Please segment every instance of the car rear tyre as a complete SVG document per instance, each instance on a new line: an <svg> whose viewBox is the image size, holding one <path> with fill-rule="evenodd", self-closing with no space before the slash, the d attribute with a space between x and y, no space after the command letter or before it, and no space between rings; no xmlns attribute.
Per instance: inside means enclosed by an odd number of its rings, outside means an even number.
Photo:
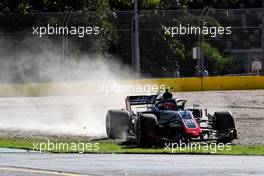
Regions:
<svg viewBox="0 0 264 176"><path fill-rule="evenodd" d="M138 145L144 145L148 144L152 141L154 141L157 136L155 135L158 133L156 133L158 122L156 116L153 114L141 114L138 120L137 121L137 141Z"/></svg>
<svg viewBox="0 0 264 176"><path fill-rule="evenodd" d="M106 130L108 138L115 139L127 139L128 130L130 113L128 111L124 110L110 110L107 112L106 119Z"/></svg>

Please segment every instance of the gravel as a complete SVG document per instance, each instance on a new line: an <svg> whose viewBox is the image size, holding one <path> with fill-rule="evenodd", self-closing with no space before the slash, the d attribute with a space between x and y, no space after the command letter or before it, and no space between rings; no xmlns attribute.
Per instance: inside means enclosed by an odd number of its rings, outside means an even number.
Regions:
<svg viewBox="0 0 264 176"><path fill-rule="evenodd" d="M5 98L0 98L0 136L19 137L35 137L48 138L53 137L72 138L76 137L81 138L101 137L105 136L105 114L108 108L124 108L124 97L113 98L113 96L100 95L102 96L95 95L87 97L27 97ZM188 99L187 107L192 107L193 103L200 104L200 108L207 108L209 112L230 110L234 116L239 138L233 143L240 144L264 144L264 90L252 90L248 91L215 91L193 92L182 92L174 93L174 96L180 99Z"/></svg>

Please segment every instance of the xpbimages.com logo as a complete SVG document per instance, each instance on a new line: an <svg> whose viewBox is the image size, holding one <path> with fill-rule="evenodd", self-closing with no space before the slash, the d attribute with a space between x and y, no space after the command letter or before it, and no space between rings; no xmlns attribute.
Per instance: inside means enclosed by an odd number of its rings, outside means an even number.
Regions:
<svg viewBox="0 0 264 176"><path fill-rule="evenodd" d="M147 84L121 84L117 82L112 82L108 84L100 84L98 87L99 94L100 93L108 94L115 93L126 93L130 94L133 93L144 94L144 93L148 94L156 92L158 92L161 90L165 90L166 86L166 85Z"/></svg>
<svg viewBox="0 0 264 176"><path fill-rule="evenodd" d="M201 152L216 153L218 150L219 152L224 151L228 151L232 150L231 145L231 143L207 143L203 142L197 143L187 143L180 141L177 143L165 143L164 150L172 153L179 152L192 152L199 151L197 152L203 151Z"/></svg>
<svg viewBox="0 0 264 176"><path fill-rule="evenodd" d="M57 26L58 25L52 26L49 25L45 26L32 27L33 31L32 34L41 37L47 35L76 35L81 38L85 37L83 36L94 35L98 35L100 32L100 28L96 26L85 26L87 27L81 26L77 27L73 26L69 27Z"/></svg>
<svg viewBox="0 0 264 176"><path fill-rule="evenodd" d="M164 34L169 36L174 37L177 35L198 35L202 34L204 35L208 35L213 38L217 36L225 35L229 35L232 33L231 28L232 27L224 27L220 26L216 27L216 26L209 27L205 26L201 27L197 26L192 26L188 24L187 26L183 26L182 24L179 24L179 26L162 26L162 27L164 30Z"/></svg>
<svg viewBox="0 0 264 176"><path fill-rule="evenodd" d="M55 151L74 152L82 153L87 152L96 151L100 150L100 144L98 143L93 143L87 142L89 143L81 142L63 142L53 141L47 140L47 142L41 142L33 143L33 151L39 151L40 153L45 151L46 152Z"/></svg>

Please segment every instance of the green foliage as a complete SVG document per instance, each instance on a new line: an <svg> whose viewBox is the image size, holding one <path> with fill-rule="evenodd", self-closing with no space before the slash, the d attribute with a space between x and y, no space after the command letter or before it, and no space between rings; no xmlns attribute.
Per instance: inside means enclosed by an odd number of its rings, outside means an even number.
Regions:
<svg viewBox="0 0 264 176"><path fill-rule="evenodd" d="M66 0L68 1L60 0L2 0L0 3L0 12L41 12L46 11L51 12L55 12L57 11L62 12L68 9L73 9L74 11L85 10L104 10L109 9L118 11L119 10L133 10L133 0L78 0L80 1L72 0ZM167 0L138 0L140 10L161 9L167 9L172 10L185 8L188 9L192 8L197 9L201 9L208 6L215 8L238 8L241 3L247 4L248 3L241 0L220 0L216 2L212 1L207 1L203 0L199 1L187 0L175 0L171 1ZM258 8L261 3L259 0L256 0L255 7Z"/></svg>
<svg viewBox="0 0 264 176"><path fill-rule="evenodd" d="M166 35L162 32L157 32L157 29L162 29L161 26L177 26L181 24L184 26L198 26L201 18L205 26L220 26L219 22L212 17L208 16L200 17L201 11L192 12L188 11L191 8L203 8L207 6L215 8L227 8L238 7L242 1L238 0L221 0L216 2L184 0L176 0L172 1L164 0L138 0L138 4L140 12L140 23L144 25L148 25L147 29L156 29L152 31L140 31L140 36L149 35L153 36L150 40L140 41L142 45L141 52L143 58L161 67L169 67L171 64L163 65L162 64L177 60L181 66L181 71L190 72L185 70L182 65L188 65L189 69L194 62L192 59L190 52L192 48L197 41L197 36L193 35L189 35L173 37ZM114 21L118 18L106 14L112 11L124 11L122 10L133 11L134 0L66 0L2 0L0 3L0 12L3 13L18 12L24 14L24 16L18 15L17 20L13 20L12 24L5 25L11 21L6 16L2 17L0 13L0 19L2 26L10 26L5 31L10 31L15 29L19 30L29 26L33 26L37 24L44 24L48 23L51 25L62 24L63 20L58 16L51 16L44 20L37 17L30 17L30 13L47 12L64 12L70 9L74 12L83 12L96 11L97 14L92 17L88 13L81 16L77 16L71 20L76 22L73 25L87 24L92 23L98 25L103 29L97 38L83 39L78 42L75 46L81 45L81 48L88 49L95 44L100 51L109 51L110 46L117 44L121 41L125 41L130 42L124 34L119 31L117 26ZM204 42L203 46L205 59L205 65L209 72L219 74L228 72L229 59L220 54L215 43L209 44ZM150 50L155 57L147 55ZM182 9L180 11L166 11L166 10ZM143 11L145 10L158 10L156 11ZM126 21L131 21L130 16ZM126 55L125 57L130 57Z"/></svg>
<svg viewBox="0 0 264 176"><path fill-rule="evenodd" d="M8 2L7 0L4 0L4 2L0 3L0 11L5 12L19 12L23 13L32 12L63 12L69 9L72 9L73 11L88 10L86 11L103 10L109 10L110 8L108 0L82 0L78 1L74 0L66 0L68 1L60 0L26 0L12 1Z"/></svg>
<svg viewBox="0 0 264 176"><path fill-rule="evenodd" d="M102 29L99 36L100 44L100 49L103 53L109 49L109 44L112 43L114 44L118 42L118 35L116 27L111 22L106 19L108 18L107 14L102 14L98 17L99 21L99 25L103 30Z"/></svg>
<svg viewBox="0 0 264 176"><path fill-rule="evenodd" d="M133 5L132 0L108 0L109 4L111 9L115 11L122 10L129 10L133 9Z"/></svg>
<svg viewBox="0 0 264 176"><path fill-rule="evenodd" d="M168 41L168 45L171 51L171 53L175 59L180 60L186 59L185 58L185 47L183 42L179 40L174 38L175 39L172 39L169 43Z"/></svg>
<svg viewBox="0 0 264 176"><path fill-rule="evenodd" d="M152 9L156 9L160 2L160 0L140 0L137 2L140 2L139 7L139 8L143 10Z"/></svg>
<svg viewBox="0 0 264 176"><path fill-rule="evenodd" d="M226 71L230 62L230 59L225 57L215 48L208 43L203 43L202 46L204 53L204 58L206 70L208 70L210 74L211 73L218 73L218 74L222 72Z"/></svg>
<svg viewBox="0 0 264 176"><path fill-rule="evenodd" d="M176 0L172 1L164 0L160 0L159 6L158 4L159 9L178 9L182 7L186 7L186 6L188 2L188 0Z"/></svg>

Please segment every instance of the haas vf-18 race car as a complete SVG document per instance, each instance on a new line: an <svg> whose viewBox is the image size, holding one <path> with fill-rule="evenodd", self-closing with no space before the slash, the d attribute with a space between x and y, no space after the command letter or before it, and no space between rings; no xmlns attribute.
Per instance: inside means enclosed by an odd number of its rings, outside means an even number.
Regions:
<svg viewBox="0 0 264 176"><path fill-rule="evenodd" d="M106 118L106 131L109 138L114 139L120 139L133 140L140 144L145 144L150 142L167 141L184 141L188 142L193 140L202 141L212 140L223 143L228 143L237 138L237 132L232 114L228 111L216 112L213 115L208 113L206 109L201 109L194 107L190 109L186 109L185 106L186 100L178 99L173 98L172 94L166 90L166 91L157 95L131 96L126 97L125 101L126 105L126 109L116 110L108 110Z"/></svg>

